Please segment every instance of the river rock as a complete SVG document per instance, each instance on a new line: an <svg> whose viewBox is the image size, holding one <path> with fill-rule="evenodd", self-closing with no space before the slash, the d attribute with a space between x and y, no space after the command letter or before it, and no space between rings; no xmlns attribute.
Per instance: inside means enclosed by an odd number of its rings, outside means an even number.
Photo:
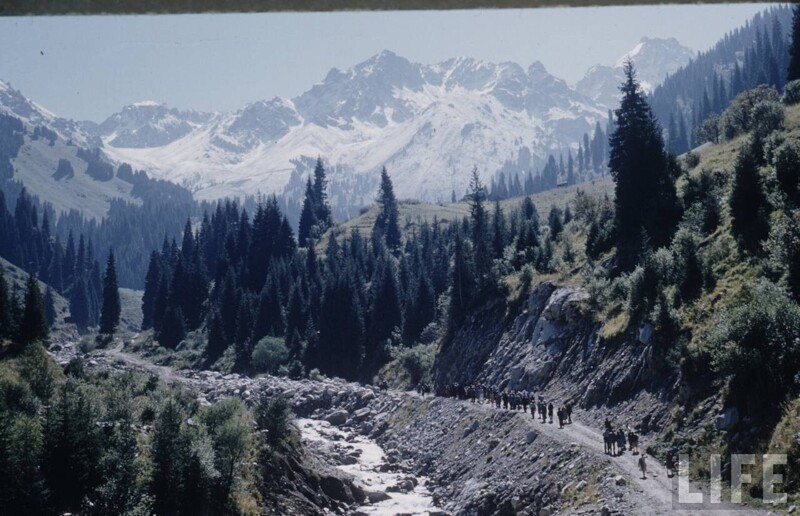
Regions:
<svg viewBox="0 0 800 516"><path fill-rule="evenodd" d="M619 486L623 486L627 484L627 482L623 476L622 475L618 475L614 477L614 481L615 485Z"/></svg>
<svg viewBox="0 0 800 516"><path fill-rule="evenodd" d="M382 502L391 499L391 496L385 492L379 491L366 491L365 494L370 503L374 504Z"/></svg>
<svg viewBox="0 0 800 516"><path fill-rule="evenodd" d="M348 412L344 410L337 410L328 415L326 421L332 425L336 426L340 426L345 424L348 418Z"/></svg>
<svg viewBox="0 0 800 516"><path fill-rule="evenodd" d="M320 486L323 492L332 499L345 503L350 504L355 501L348 487L343 480L334 476L326 476L320 479Z"/></svg>

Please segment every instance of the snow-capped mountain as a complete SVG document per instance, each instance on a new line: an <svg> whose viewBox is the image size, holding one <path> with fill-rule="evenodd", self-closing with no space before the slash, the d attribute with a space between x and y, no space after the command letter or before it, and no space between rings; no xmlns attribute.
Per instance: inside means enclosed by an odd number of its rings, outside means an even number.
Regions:
<svg viewBox="0 0 800 516"><path fill-rule="evenodd" d="M294 99L276 99L253 103L234 113L190 116L159 105L131 106L109 118L98 127L107 154L115 160L124 161L166 179L188 185L201 199L257 192L283 192L309 160L320 156L347 177L331 177L331 182L351 182L361 175L367 186L375 181L377 172L384 164L391 173L399 196L432 200L449 198L452 191L464 192L471 168L477 166L486 179L508 159L516 157L520 148L527 145L536 160L574 144L606 113L536 62L526 70L514 63L490 63L462 57L431 65L415 64L387 50L348 70L331 69L324 80Z"/></svg>
<svg viewBox="0 0 800 516"><path fill-rule="evenodd" d="M461 57L430 65L416 64L387 50L347 70L332 69L322 81L294 99L277 98L251 103L232 113L205 113L172 109L159 102L145 101L128 106L99 124L60 119L0 82L0 111L25 119L30 125L43 124L57 131L63 139L85 147L102 146L103 154L116 163L126 162L152 176L185 185L201 199L274 192L298 200L303 193L304 175L320 155L328 166L332 203L355 208L373 202L380 167L387 166L399 197L437 201L449 199L453 190L459 195L466 189L470 171L476 166L486 182L509 160L518 161L523 155L530 168L540 165L549 155L576 148L584 133L591 133L596 122L605 120L608 103L602 84L609 81L615 90L622 67L596 67L575 89L549 73L539 61L526 68L512 62L492 63ZM641 79L651 86L689 59L692 53L673 40L644 40L628 54L637 63Z"/></svg>
<svg viewBox="0 0 800 516"><path fill-rule="evenodd" d="M649 93L669 75L688 63L695 56L695 52L688 48L683 46L674 38L664 39L643 37L633 49L619 58L613 66L599 65L590 68L576 86L576 90L595 101L599 105L615 109L619 100L619 86L624 78L623 69L625 62L629 59L634 62L638 78L644 91Z"/></svg>

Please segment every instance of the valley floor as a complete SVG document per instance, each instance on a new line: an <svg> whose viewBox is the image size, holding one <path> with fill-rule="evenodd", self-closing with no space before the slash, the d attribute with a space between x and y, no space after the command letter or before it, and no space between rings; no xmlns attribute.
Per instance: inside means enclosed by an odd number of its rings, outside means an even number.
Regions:
<svg viewBox="0 0 800 516"><path fill-rule="evenodd" d="M735 510L737 514L759 514L760 509L726 506L681 507L677 505L677 478L668 478L665 467L649 456L647 477L642 479L637 457L627 452L616 458L605 455L601 431L581 422L582 412L573 413L573 423L559 429L557 424L541 423L528 414L496 409L488 405L446 398L422 398L415 393L386 391L336 380L292 380L272 376L253 378L207 371L176 371L123 351L121 346L93 352L85 357L89 366L109 370L144 369L169 382L180 382L197 394L199 403L212 403L224 397L237 396L251 404L259 393L284 393L297 415L305 446L329 465L353 476L365 491L372 489L385 494L368 493L373 503L351 508L350 514L499 514L718 514ZM66 345L54 355L63 364L76 352ZM649 443L642 441L639 449L644 450ZM342 459L343 450L353 457Z"/></svg>

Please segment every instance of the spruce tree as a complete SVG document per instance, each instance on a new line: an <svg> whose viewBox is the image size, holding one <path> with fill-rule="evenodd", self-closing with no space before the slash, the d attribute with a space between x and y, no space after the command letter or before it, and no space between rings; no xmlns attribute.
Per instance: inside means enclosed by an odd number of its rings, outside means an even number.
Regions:
<svg viewBox="0 0 800 516"><path fill-rule="evenodd" d="M465 318L466 314L472 303L475 292L475 280L470 253L460 233L456 231L453 249L453 255L450 279L450 300L448 312L448 330L451 334Z"/></svg>
<svg viewBox="0 0 800 516"><path fill-rule="evenodd" d="M103 296L100 320L100 332L104 334L113 334L116 329L119 322L121 311L121 305L117 280L115 260L113 251L110 251L107 261L107 265L103 282Z"/></svg>
<svg viewBox="0 0 800 516"><path fill-rule="evenodd" d="M206 350L205 349L206 364L211 365L223 354L228 344L224 331L222 320L217 310L214 310L210 316L208 327L208 334Z"/></svg>
<svg viewBox="0 0 800 516"><path fill-rule="evenodd" d="M477 166L472 171L469 196L470 214L470 222L477 285L479 292L484 292L493 285L492 266L492 255L489 248L488 219L485 205L486 199L486 193L478 175Z"/></svg>
<svg viewBox="0 0 800 516"><path fill-rule="evenodd" d="M299 221L298 232L298 244L302 247L308 247L310 238L314 237L314 228L317 223L315 208L314 192L310 176L307 182L305 195Z"/></svg>
<svg viewBox="0 0 800 516"><path fill-rule="evenodd" d="M800 5L794 5L793 10L791 41L789 51L789 63L787 73L787 82L800 79Z"/></svg>
<svg viewBox="0 0 800 516"><path fill-rule="evenodd" d="M26 284L26 290L24 300L24 305L21 323L18 332L18 339L21 344L29 344L34 342L47 340L49 336L49 326L47 322L44 304L38 282L35 276L29 274Z"/></svg>
<svg viewBox="0 0 800 516"><path fill-rule="evenodd" d="M315 205L315 216L317 223L320 227L320 234L324 233L332 224L331 211L327 201L327 182L325 170L321 159L319 156L313 173L314 177L313 190Z"/></svg>
<svg viewBox="0 0 800 516"><path fill-rule="evenodd" d="M13 333L12 324L12 309L10 295L4 272L0 268L0 340L12 337Z"/></svg>
<svg viewBox="0 0 800 516"><path fill-rule="evenodd" d="M609 168L615 181L615 210L617 257L619 267L624 271L632 269L649 241L655 247L660 247L668 243L679 219L680 211L669 161L666 156L659 126L636 79L633 64L628 60L624 69L626 79L620 89L623 95L620 106L616 113L616 127L610 142Z"/></svg>
<svg viewBox="0 0 800 516"><path fill-rule="evenodd" d="M730 197L731 229L741 248L753 253L757 252L760 248L760 244L767 236L769 231L768 218L768 201L760 181L755 150L752 145L744 145L737 158L734 169L734 179Z"/></svg>
<svg viewBox="0 0 800 516"><path fill-rule="evenodd" d="M495 201L492 225L492 245L493 257L496 259L502 259L507 242L507 236L506 223L502 208L501 209L499 201Z"/></svg>
<svg viewBox="0 0 800 516"><path fill-rule="evenodd" d="M380 206L380 210L373 227L373 231L384 238L387 247L392 250L398 250L401 244L401 236L398 218L399 214L398 204L393 189L393 185L385 167L383 167L381 174L381 180L378 201Z"/></svg>

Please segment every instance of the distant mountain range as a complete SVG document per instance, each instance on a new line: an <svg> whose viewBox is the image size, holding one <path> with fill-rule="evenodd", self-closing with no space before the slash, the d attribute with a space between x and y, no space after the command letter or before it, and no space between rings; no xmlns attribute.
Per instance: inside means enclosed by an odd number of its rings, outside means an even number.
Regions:
<svg viewBox="0 0 800 516"><path fill-rule="evenodd" d="M615 107L623 59L632 58L644 87L649 89L690 60L694 53L674 40L644 38L613 66L593 66L574 88L548 72L539 61L525 68L513 62L493 63L460 57L428 66L412 62L387 50L345 71L332 69L322 81L294 99L277 98L251 103L232 113L206 113L173 109L159 102L146 101L127 106L100 124L61 119L0 81L0 111L22 119L28 126L44 126L56 132L64 140L80 147L100 147L109 160L118 163L126 162L152 176L183 184L200 199L260 193L279 193L296 202L301 198L305 176L319 155L328 164L332 203L346 214L374 201L380 167L387 166L399 197L434 201L449 199L452 192L463 193L473 166L488 180L504 161L530 155L530 168L540 165L550 154L575 150L584 133L591 133L596 121L605 122L608 109Z"/></svg>

